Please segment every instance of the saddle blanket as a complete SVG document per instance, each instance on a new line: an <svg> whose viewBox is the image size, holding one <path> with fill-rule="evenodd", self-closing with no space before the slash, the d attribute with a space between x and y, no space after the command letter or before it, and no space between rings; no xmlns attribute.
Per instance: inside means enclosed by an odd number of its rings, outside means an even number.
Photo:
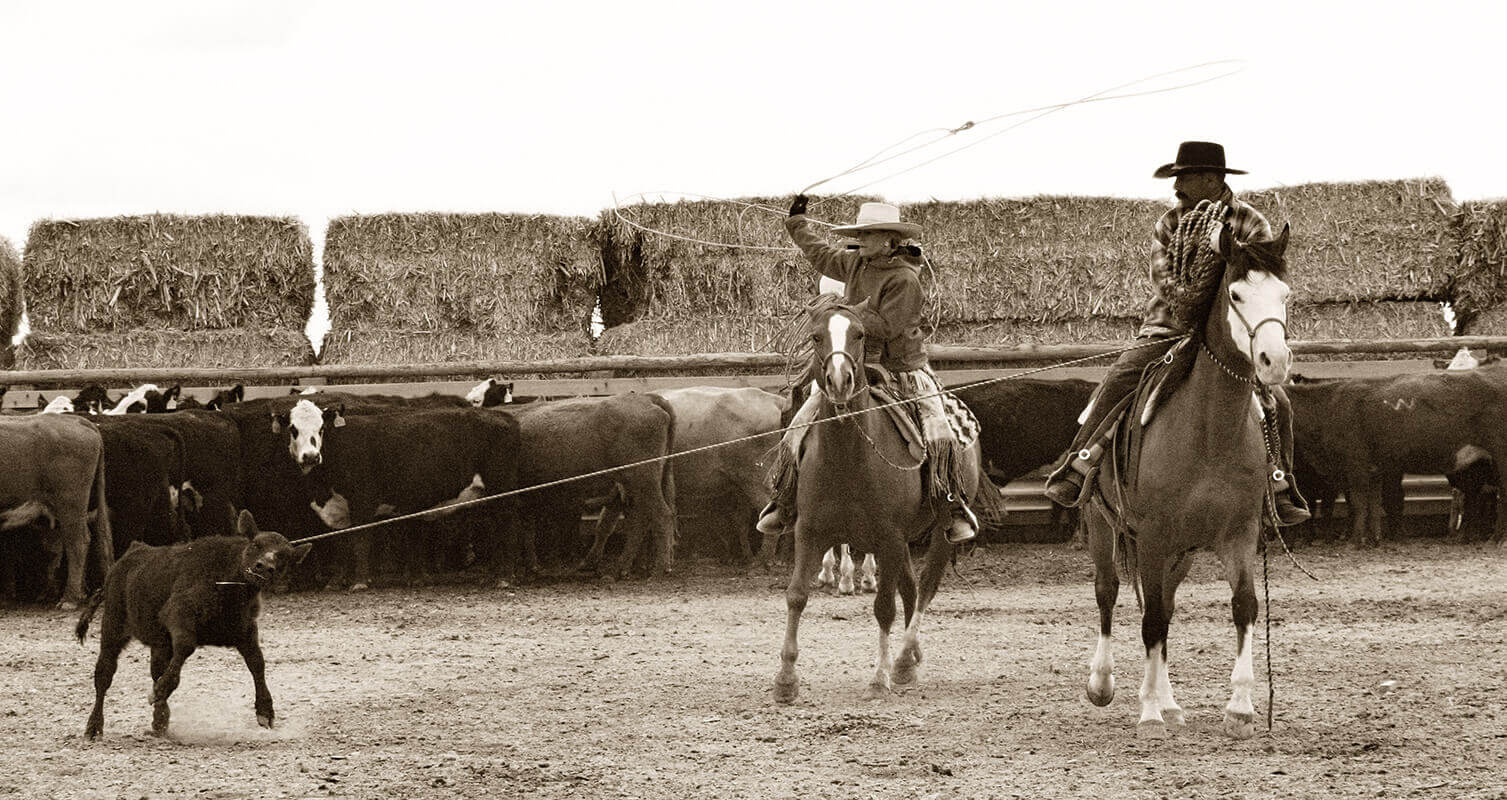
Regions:
<svg viewBox="0 0 1507 800"><path fill-rule="evenodd" d="M883 402L890 403L903 398L931 395L941 391L941 387L928 370L916 370L899 373L893 373L881 368L870 367L873 385ZM977 440L981 427L976 417L960 399L951 393L943 393L937 398L941 403L945 418L960 449L965 449ZM902 407L907 409L914 426L900 425L901 429L910 441L924 445L919 436L911 438L922 429L920 423L920 402L911 402Z"/></svg>

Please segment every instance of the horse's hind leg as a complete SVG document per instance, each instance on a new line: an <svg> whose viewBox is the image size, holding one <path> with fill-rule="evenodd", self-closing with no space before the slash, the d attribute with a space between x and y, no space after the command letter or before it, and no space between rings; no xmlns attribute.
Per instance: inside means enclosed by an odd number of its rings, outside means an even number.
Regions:
<svg viewBox="0 0 1507 800"><path fill-rule="evenodd" d="M1225 558L1225 568L1232 591L1232 616L1237 635L1237 653L1231 676L1232 696L1225 709L1224 730L1229 736L1239 739L1251 738L1256 733L1256 717L1252 699L1255 682L1253 667L1253 632L1258 613L1258 603L1254 590L1251 566L1255 557L1255 537L1251 538L1250 545L1242 547Z"/></svg>
<svg viewBox="0 0 1507 800"><path fill-rule="evenodd" d="M897 685L908 685L915 682L915 668L923 659L919 636L920 627L925 613L939 586L940 580L953 549L952 545L946 540L945 529L939 529L932 532L919 586L915 587L908 546L901 544L902 568L900 589L906 606L906 626L903 644L894 666L894 680ZM911 601L906 592L914 592L914 612L911 611Z"/></svg>
<svg viewBox="0 0 1507 800"><path fill-rule="evenodd" d="M836 574L837 566L836 548L830 548L823 552L820 562L820 568L814 580L813 588L820 589L836 585L837 581Z"/></svg>
<svg viewBox="0 0 1507 800"><path fill-rule="evenodd" d="M772 692L776 702L787 704L793 702L799 694L799 684L795 669L798 652L797 636L800 618L808 599L810 582L816 570L822 550L813 546L804 532L798 530L795 537L795 551L792 575L786 591L787 609L787 628L781 652L781 666ZM797 521L798 528L803 524Z"/></svg>
<svg viewBox="0 0 1507 800"><path fill-rule="evenodd" d="M1119 587L1119 578L1114 559L1115 544L1113 531L1100 520L1090 521L1086 514L1080 523L1079 531L1087 533L1095 570L1095 593L1099 614L1099 630L1087 685L1087 696L1095 706L1105 706L1112 702L1115 692L1112 626Z"/></svg>
<svg viewBox="0 0 1507 800"><path fill-rule="evenodd" d="M838 594L845 596L855 594L855 566L853 561L851 547L847 543L840 545L841 557L839 567Z"/></svg>

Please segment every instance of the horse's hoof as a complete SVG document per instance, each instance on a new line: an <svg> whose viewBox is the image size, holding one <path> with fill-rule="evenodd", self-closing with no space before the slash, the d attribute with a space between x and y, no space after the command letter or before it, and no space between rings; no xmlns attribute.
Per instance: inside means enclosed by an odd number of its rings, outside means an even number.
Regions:
<svg viewBox="0 0 1507 800"><path fill-rule="evenodd" d="M1186 723L1185 713L1183 709L1178 708L1162 710L1163 720L1167 726L1177 728L1184 727Z"/></svg>
<svg viewBox="0 0 1507 800"><path fill-rule="evenodd" d="M1086 689L1087 697L1094 706L1105 707L1111 703L1115 694L1115 681L1113 675L1108 675L1104 681L1097 680L1097 676L1090 676Z"/></svg>
<svg viewBox="0 0 1507 800"><path fill-rule="evenodd" d="M1254 713L1237 713L1226 710L1223 725L1225 734L1232 738L1242 740L1252 738L1256 733L1256 719Z"/></svg>
<svg viewBox="0 0 1507 800"><path fill-rule="evenodd" d="M877 593L877 583L874 581L866 580L862 582L861 591L867 594L873 594Z"/></svg>
<svg viewBox="0 0 1507 800"><path fill-rule="evenodd" d="M269 716L257 715L256 719L260 727L269 729L273 727L273 719Z"/></svg>
<svg viewBox="0 0 1507 800"><path fill-rule="evenodd" d="M366 591L370 588L368 583L359 581L354 583L350 586L348 591L352 593L362 592Z"/></svg>
<svg viewBox="0 0 1507 800"><path fill-rule="evenodd" d="M893 668L891 677L892 685L897 691L908 689L915 685L917 681L917 673L914 664L896 664Z"/></svg>
<svg viewBox="0 0 1507 800"><path fill-rule="evenodd" d="M498 590L504 590L513 588L512 584L506 579L500 578L490 582L491 588Z"/></svg>
<svg viewBox="0 0 1507 800"><path fill-rule="evenodd" d="M95 741L100 738L102 731L102 725L97 725L91 722L86 727L85 738L90 741Z"/></svg>
<svg viewBox="0 0 1507 800"><path fill-rule="evenodd" d="M875 701L883 699L892 693L890 686L882 682L876 680L867 686L862 696L865 701Z"/></svg>
<svg viewBox="0 0 1507 800"><path fill-rule="evenodd" d="M839 584L838 589L838 594L844 596L850 596L855 594L855 588L852 582L844 582Z"/></svg>
<svg viewBox="0 0 1507 800"><path fill-rule="evenodd" d="M70 612L78 610L78 604L72 601L64 599L65 600L60 600L56 607L57 610Z"/></svg>
<svg viewBox="0 0 1507 800"><path fill-rule="evenodd" d="M1138 738L1151 740L1167 738L1168 734L1164 722L1159 720L1143 720L1138 723L1136 731Z"/></svg>
<svg viewBox="0 0 1507 800"><path fill-rule="evenodd" d="M773 698L776 703L788 705L794 702L797 698L799 694L799 684L797 679L792 679L787 683L777 678L772 691Z"/></svg>

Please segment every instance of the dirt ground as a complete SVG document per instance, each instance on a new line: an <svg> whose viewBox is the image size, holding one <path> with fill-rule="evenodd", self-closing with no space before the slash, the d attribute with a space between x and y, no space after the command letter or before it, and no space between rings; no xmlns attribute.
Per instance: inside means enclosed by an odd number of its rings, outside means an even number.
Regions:
<svg viewBox="0 0 1507 800"><path fill-rule="evenodd" d="M1306 548L1299 557L1321 580L1312 582L1283 559L1272 560L1272 657L1276 673L1275 728L1248 741L1227 740L1219 728L1233 657L1227 586L1219 580L1212 556L1203 557L1181 592L1171 635L1172 679L1190 724L1162 742L1135 737L1140 676L1139 617L1128 585L1120 598L1116 655L1119 693L1109 708L1091 707L1082 693L1096 630L1087 557L1063 545L994 545L973 553L945 580L927 625L919 687L907 694L862 701L876 646L870 596L814 595L802 628L801 700L785 708L769 700L784 622L783 576L698 563L674 578L609 584L567 580L505 592L458 587L269 597L262 633L279 724L269 732L255 726L250 678L233 650L202 649L187 663L168 739L149 736L147 650L128 647L106 706L105 737L94 744L83 740L97 640L81 648L71 639L72 615L35 608L0 611L0 797L615 797L682 798L1053 797L1507 797L1507 550L1415 540L1367 552L1334 545ZM1258 713L1266 710L1265 660L1257 649Z"/></svg>

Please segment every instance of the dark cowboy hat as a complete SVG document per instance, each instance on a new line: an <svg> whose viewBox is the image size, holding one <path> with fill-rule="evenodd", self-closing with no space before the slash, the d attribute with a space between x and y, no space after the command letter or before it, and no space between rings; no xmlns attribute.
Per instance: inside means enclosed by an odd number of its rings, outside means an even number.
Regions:
<svg viewBox="0 0 1507 800"><path fill-rule="evenodd" d="M1218 172L1226 174L1248 174L1243 170L1227 168L1223 145L1210 142L1188 141L1180 144L1175 161L1161 166L1154 173L1154 178L1170 178L1185 172Z"/></svg>

